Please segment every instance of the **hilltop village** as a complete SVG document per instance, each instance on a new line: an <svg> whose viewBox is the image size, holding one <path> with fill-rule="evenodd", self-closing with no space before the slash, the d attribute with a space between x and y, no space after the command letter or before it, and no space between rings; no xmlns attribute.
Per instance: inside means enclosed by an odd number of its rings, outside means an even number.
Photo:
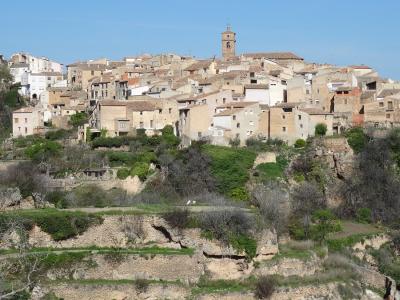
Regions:
<svg viewBox="0 0 400 300"><path fill-rule="evenodd" d="M236 47L241 38L228 26L221 36L221 56L205 59L169 53L155 55L143 54L114 61L105 58L62 64L43 57L21 52L6 58L0 55L0 299L67 300L194 299L199 300L231 299L358 300L400 299L400 82L383 78L368 65L339 66L309 62L293 52L237 53Z"/></svg>
<svg viewBox="0 0 400 300"><path fill-rule="evenodd" d="M29 105L13 112L12 137L46 133L49 127L68 129L72 115L80 116L86 121L79 126L79 139L83 141L98 136L103 132L108 137L131 135L138 129L144 129L147 135L159 134L161 129L168 125L172 126L175 134L181 138L183 146L188 146L193 141L206 140L215 145L245 144L249 138L266 139L280 139L292 145L298 139L306 139L314 135L316 124L324 124L327 128L327 135L339 134L353 126L394 127L399 121L398 110L400 83L380 77L376 71L366 65L338 66L306 62L302 57L290 52L236 53L236 35L229 27L221 34L222 58L200 59L174 54L144 55L123 58L120 62L103 59L72 63L66 66L67 72L63 73L63 65L45 58L19 53L13 55L8 63L14 82L20 84L19 93L28 100Z"/></svg>

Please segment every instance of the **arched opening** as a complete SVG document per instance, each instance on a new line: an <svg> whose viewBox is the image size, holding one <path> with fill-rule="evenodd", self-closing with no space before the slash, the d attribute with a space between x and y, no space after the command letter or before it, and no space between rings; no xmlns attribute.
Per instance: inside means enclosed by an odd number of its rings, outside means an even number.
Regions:
<svg viewBox="0 0 400 300"><path fill-rule="evenodd" d="M32 96L33 101L34 100L37 100L37 95L35 92Z"/></svg>

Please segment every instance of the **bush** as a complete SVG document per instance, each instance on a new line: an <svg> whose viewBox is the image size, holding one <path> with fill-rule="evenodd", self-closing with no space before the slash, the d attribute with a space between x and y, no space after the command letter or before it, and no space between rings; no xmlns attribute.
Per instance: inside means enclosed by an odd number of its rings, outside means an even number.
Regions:
<svg viewBox="0 0 400 300"><path fill-rule="evenodd" d="M372 223L372 213L371 209L367 208L361 208L357 210L356 217L358 222L363 223Z"/></svg>
<svg viewBox="0 0 400 300"><path fill-rule="evenodd" d="M91 226L95 224L99 224L102 222L102 218L91 214L76 212L52 210L47 209L45 210L29 212L31 211L23 211L16 213L12 212L8 213L4 213L0 215L0 232L4 231L4 226L8 226L8 220L13 219L22 219L24 225L27 230L30 230L35 223L39 227L45 232L51 235L54 240L58 241L67 239L83 233Z"/></svg>
<svg viewBox="0 0 400 300"><path fill-rule="evenodd" d="M76 188L66 196L66 199L69 207L101 207L112 206L114 203L114 199L110 196L109 192L104 191L102 188L96 185L88 185L84 186L80 186Z"/></svg>
<svg viewBox="0 0 400 300"><path fill-rule="evenodd" d="M250 260L256 256L257 252L257 241L253 238L247 235L241 234L237 235L234 235L230 236L229 240L229 244L236 250L239 252L243 252L246 253L246 257Z"/></svg>
<svg viewBox="0 0 400 300"><path fill-rule="evenodd" d="M232 189L229 195L232 199L241 201L245 201L249 200L249 194L245 188L243 187L238 187L236 188Z"/></svg>
<svg viewBox="0 0 400 300"><path fill-rule="evenodd" d="M363 128L359 127L355 127L346 131L345 135L347 139L348 143L353 150L357 153L361 152L364 148L368 140L367 136L363 133Z"/></svg>
<svg viewBox="0 0 400 300"><path fill-rule="evenodd" d="M67 138L71 133L70 131L64 129L60 129L58 130L54 130L46 132L45 137L46 139L51 140L59 140Z"/></svg>
<svg viewBox="0 0 400 300"><path fill-rule="evenodd" d="M66 199L66 193L61 191L54 191L47 193L44 200L55 205L55 207L60 208L66 208L68 207L68 203Z"/></svg>
<svg viewBox="0 0 400 300"><path fill-rule="evenodd" d="M22 197L27 197L32 195L36 192L42 193L46 192L45 187L44 180L39 171L37 166L31 162L21 162L16 165L10 166L8 167L6 172L0 172L0 184L9 187L17 187L21 193Z"/></svg>
<svg viewBox="0 0 400 300"><path fill-rule="evenodd" d="M255 289L255 296L259 299L268 299L271 297L275 290L275 281L271 278L267 276L261 276L257 281Z"/></svg>
<svg viewBox="0 0 400 300"><path fill-rule="evenodd" d="M144 279L136 279L135 282L135 287L140 293L144 293L148 290L149 284L148 280Z"/></svg>
<svg viewBox="0 0 400 300"><path fill-rule="evenodd" d="M37 142L27 148L25 151L26 156L35 161L45 161L49 159L50 157L54 157L60 154L62 148L60 144L56 142L48 140L46 140L41 142Z"/></svg>
<svg viewBox="0 0 400 300"><path fill-rule="evenodd" d="M306 145L306 141L303 139L297 139L294 145L295 148L304 148Z"/></svg>
<svg viewBox="0 0 400 300"><path fill-rule="evenodd" d="M228 196L236 188L245 188L245 185L249 178L249 171L253 166L256 155L254 152L243 148L233 148L209 145L202 145L202 152L209 156L211 160L211 172L217 181L216 186L218 191Z"/></svg>
<svg viewBox="0 0 400 300"><path fill-rule="evenodd" d="M149 164L145 162L139 162L134 165L130 172L130 176L135 177L133 176L138 176L141 181L145 181L148 175L151 173L149 168Z"/></svg>
<svg viewBox="0 0 400 300"><path fill-rule="evenodd" d="M190 221L190 214L188 210L186 209L174 209L174 210L164 213L162 216L170 226L174 228L183 229L187 227Z"/></svg>
<svg viewBox="0 0 400 300"><path fill-rule="evenodd" d="M162 141L166 143L169 147L175 147L179 145L180 141L180 139L174 134L174 130L173 126L170 125L166 125L162 130Z"/></svg>
<svg viewBox="0 0 400 300"><path fill-rule="evenodd" d="M327 132L327 125L323 123L318 123L315 127L315 135L318 136L325 136Z"/></svg>
<svg viewBox="0 0 400 300"><path fill-rule="evenodd" d="M78 112L75 114L70 116L69 124L73 126L74 127L83 126L84 124L88 122L88 115L84 112Z"/></svg>
<svg viewBox="0 0 400 300"><path fill-rule="evenodd" d="M249 216L244 212L237 210L232 211L230 210L225 210L223 211L215 211L202 213L199 218L199 226L208 237L216 239L226 244L229 244L233 237L238 237L236 236L242 235L249 236L250 230L254 227L254 223L250 216Z"/></svg>
<svg viewBox="0 0 400 300"><path fill-rule="evenodd" d="M121 168L123 169L118 169L117 174L117 178L123 180L127 178L130 174L130 170L126 168Z"/></svg>
<svg viewBox="0 0 400 300"><path fill-rule="evenodd" d="M328 210L318 210L313 213L312 220L314 224L311 228L311 234L313 239L321 243L325 240L328 234L333 232L337 232L341 230L341 226L340 223L332 213Z"/></svg>

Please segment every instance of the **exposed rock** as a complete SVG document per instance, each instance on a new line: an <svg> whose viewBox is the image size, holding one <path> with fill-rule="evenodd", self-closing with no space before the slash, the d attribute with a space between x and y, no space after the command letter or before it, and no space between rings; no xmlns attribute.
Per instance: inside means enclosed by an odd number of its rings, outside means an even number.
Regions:
<svg viewBox="0 0 400 300"><path fill-rule="evenodd" d="M112 299L119 300L130 300L137 299L139 300L144 299L148 300L165 299L184 299L188 297L190 290L182 286L178 285L151 284L145 291L137 290L134 284L124 285L79 285L79 284L71 286L64 284L50 287L56 295L58 297L68 300L108 300Z"/></svg>
<svg viewBox="0 0 400 300"><path fill-rule="evenodd" d="M277 274L285 277L297 275L295 276L302 276L300 277L312 275L321 270L322 269L320 260L315 257L313 259L307 260L303 260L292 258L284 258L277 261L272 262L262 263L260 267L254 271L254 275L260 276L263 275L270 275Z"/></svg>
<svg viewBox="0 0 400 300"><path fill-rule="evenodd" d="M259 261L269 259L279 252L277 236L275 233L271 232L271 230L266 229L261 232L259 239L258 237L257 240L257 255L255 259Z"/></svg>
<svg viewBox="0 0 400 300"><path fill-rule="evenodd" d="M22 197L19 189L17 188L0 188L0 210L1 210L11 209L16 206L18 207L19 206L22 199Z"/></svg>
<svg viewBox="0 0 400 300"><path fill-rule="evenodd" d="M246 259L234 260L227 258L223 258L219 259L211 259L206 263L205 272L209 275L210 279L216 280L221 279L227 280L231 280L243 278L249 276L253 269L253 266L244 260Z"/></svg>
<svg viewBox="0 0 400 300"><path fill-rule="evenodd" d="M273 152L264 152L259 154L258 154L254 162L253 168L254 166L254 168L258 165L264 163L276 163L276 154Z"/></svg>

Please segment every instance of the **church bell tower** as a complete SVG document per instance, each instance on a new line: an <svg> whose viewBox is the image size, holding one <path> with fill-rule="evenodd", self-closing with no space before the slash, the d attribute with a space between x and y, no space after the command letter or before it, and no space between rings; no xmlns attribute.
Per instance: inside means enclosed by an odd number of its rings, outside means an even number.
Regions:
<svg viewBox="0 0 400 300"><path fill-rule="evenodd" d="M222 55L225 61L235 56L236 36L236 33L232 31L231 32L231 28L228 24L226 31L222 32Z"/></svg>

